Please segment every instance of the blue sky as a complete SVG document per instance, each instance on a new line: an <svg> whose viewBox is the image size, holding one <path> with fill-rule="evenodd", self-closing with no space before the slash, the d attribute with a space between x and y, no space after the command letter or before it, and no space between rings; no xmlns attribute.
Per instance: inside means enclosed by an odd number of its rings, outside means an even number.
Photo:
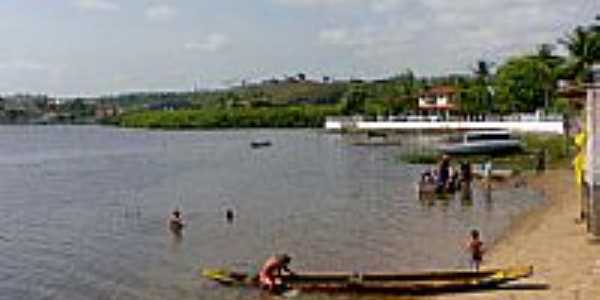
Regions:
<svg viewBox="0 0 600 300"><path fill-rule="evenodd" d="M409 68L421 75L466 72L480 58L499 62L508 56L534 50L538 43L554 41L576 25L591 21L596 13L600 13L600 1L590 0L301 0L70 0L1 0L0 8L0 94L23 92L43 93L60 96L93 95L152 90L189 90L196 86L200 88L220 87L241 81L295 74L302 71L315 78L327 75L336 78L389 76Z"/></svg>

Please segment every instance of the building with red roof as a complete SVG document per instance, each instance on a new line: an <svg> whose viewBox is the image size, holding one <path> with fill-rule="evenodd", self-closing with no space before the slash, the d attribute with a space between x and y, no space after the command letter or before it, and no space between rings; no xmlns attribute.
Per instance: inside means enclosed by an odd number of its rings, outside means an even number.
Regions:
<svg viewBox="0 0 600 300"><path fill-rule="evenodd" d="M457 109L457 91L454 87L446 85L441 85L439 86L432 87L426 90L419 96L418 103L418 109L420 113L428 115L438 115L448 117L450 112Z"/></svg>

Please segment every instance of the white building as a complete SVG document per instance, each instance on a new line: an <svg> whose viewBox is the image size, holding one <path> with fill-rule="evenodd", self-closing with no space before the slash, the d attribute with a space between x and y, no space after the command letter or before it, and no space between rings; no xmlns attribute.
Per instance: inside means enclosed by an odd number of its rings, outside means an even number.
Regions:
<svg viewBox="0 0 600 300"><path fill-rule="evenodd" d="M418 109L421 115L435 115L448 118L451 112L457 108L457 93L454 87L448 86L437 86L429 89L420 95L418 102Z"/></svg>

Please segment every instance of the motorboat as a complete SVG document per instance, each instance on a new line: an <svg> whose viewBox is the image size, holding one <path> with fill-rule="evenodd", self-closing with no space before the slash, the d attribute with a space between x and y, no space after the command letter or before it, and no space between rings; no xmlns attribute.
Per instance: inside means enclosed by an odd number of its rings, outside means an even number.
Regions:
<svg viewBox="0 0 600 300"><path fill-rule="evenodd" d="M506 131L473 131L464 133L458 142L453 142L440 145L438 149L445 154L458 155L494 154L502 154L518 152L522 149L521 144L519 140L511 136L510 132Z"/></svg>

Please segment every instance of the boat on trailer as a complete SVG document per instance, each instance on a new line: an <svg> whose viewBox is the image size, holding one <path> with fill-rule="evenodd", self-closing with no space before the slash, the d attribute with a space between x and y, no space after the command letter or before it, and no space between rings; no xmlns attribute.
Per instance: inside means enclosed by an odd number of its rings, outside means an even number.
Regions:
<svg viewBox="0 0 600 300"><path fill-rule="evenodd" d="M413 273L331 273L303 272L282 276L286 291L293 290L304 292L331 293L362 293L415 295L420 294L430 294L464 292L498 288L504 284L531 276L533 272L533 266L525 266L502 269L495 269L479 271L444 271ZM208 268L202 270L202 276L221 285L258 288L259 284L255 274L231 271L226 269L214 269Z"/></svg>

